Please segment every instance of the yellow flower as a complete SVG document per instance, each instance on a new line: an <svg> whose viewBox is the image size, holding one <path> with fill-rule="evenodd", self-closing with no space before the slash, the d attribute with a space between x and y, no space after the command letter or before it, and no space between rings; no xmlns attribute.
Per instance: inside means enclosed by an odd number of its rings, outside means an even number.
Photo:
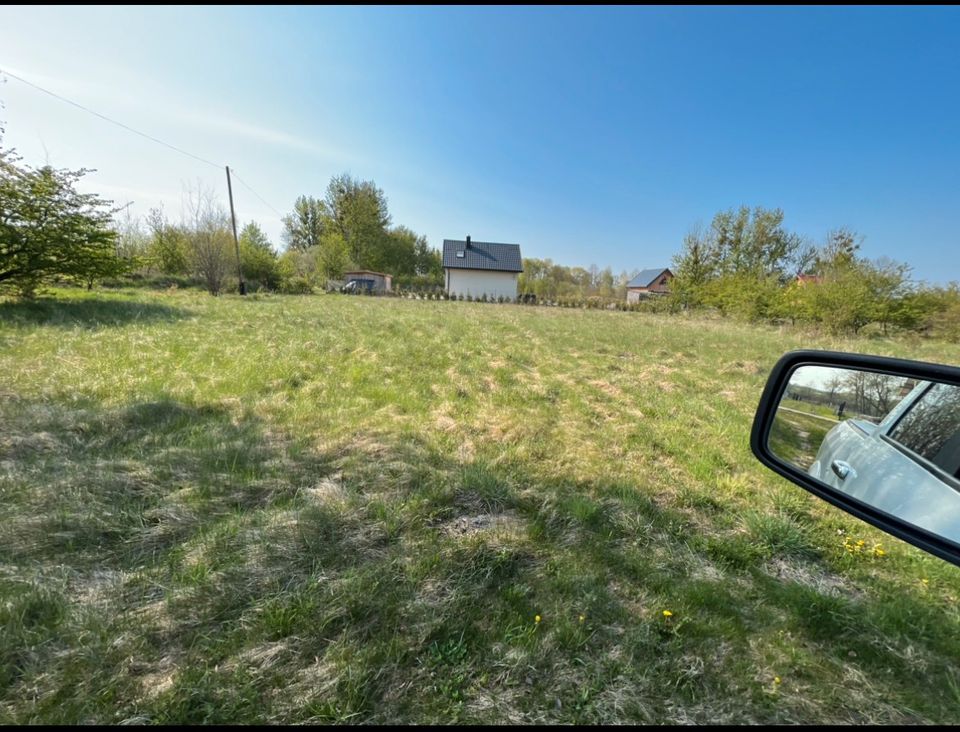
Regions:
<svg viewBox="0 0 960 732"><path fill-rule="evenodd" d="M860 547L864 546L866 542L865 541L865 540L860 539L862 540L858 540L856 543L857 546Z"/></svg>
<svg viewBox="0 0 960 732"><path fill-rule="evenodd" d="M674 614L669 610L663 610L662 613L665 618L669 618Z"/></svg>
<svg viewBox="0 0 960 732"><path fill-rule="evenodd" d="M538 614L539 615L535 615L535 623L539 624L541 621L541 616Z"/></svg>
<svg viewBox="0 0 960 732"><path fill-rule="evenodd" d="M926 578L924 578L921 580L924 585L928 585L929 584L929 580Z"/></svg>
<svg viewBox="0 0 960 732"><path fill-rule="evenodd" d="M774 678L774 682L775 684L779 684L781 683L781 679L779 676L775 676Z"/></svg>
<svg viewBox="0 0 960 732"><path fill-rule="evenodd" d="M585 615L581 614L580 616L579 614L579 622L582 623L585 621Z"/></svg>

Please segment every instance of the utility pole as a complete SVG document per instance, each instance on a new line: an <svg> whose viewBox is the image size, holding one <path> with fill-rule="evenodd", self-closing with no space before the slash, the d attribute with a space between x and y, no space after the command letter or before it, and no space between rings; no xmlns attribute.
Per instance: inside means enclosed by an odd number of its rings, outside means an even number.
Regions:
<svg viewBox="0 0 960 732"><path fill-rule="evenodd" d="M231 213L232 230L235 243L238 270L239 284L239 292L242 296L246 294L246 287L243 279L238 238L237 234L232 189L229 166L226 166L226 172Z"/></svg>

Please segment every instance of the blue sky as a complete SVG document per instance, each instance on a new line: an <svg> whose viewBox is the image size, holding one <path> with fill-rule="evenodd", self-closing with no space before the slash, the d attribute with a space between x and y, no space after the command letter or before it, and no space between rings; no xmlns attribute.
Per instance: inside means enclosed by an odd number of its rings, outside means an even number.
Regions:
<svg viewBox="0 0 960 732"><path fill-rule="evenodd" d="M960 9L954 8L63 8L0 8L0 67L197 155L230 166L272 206L284 214L299 194L321 195L331 175L342 172L374 181L386 192L394 220L425 234L435 248L447 237L520 243L525 256L548 257L568 265L610 265L617 271L668 265L691 226L740 204L783 208L788 228L819 242L832 227L847 226L863 234L865 255L908 261L920 281L960 281ZM86 184L141 213L160 202L177 217L184 186L203 182L226 197L224 175L216 169L162 148L9 79L0 85L6 145L16 147L29 162L98 169ZM239 220L257 219L279 245L279 216L239 185L235 193Z"/></svg>

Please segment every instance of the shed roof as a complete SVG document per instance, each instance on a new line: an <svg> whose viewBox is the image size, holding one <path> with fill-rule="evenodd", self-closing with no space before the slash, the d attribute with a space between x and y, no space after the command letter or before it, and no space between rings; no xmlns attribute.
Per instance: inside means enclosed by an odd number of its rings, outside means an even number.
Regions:
<svg viewBox="0 0 960 732"><path fill-rule="evenodd" d="M648 287L665 272L669 272L669 268L657 268L653 269L646 269L642 270L632 279L627 284L627 288Z"/></svg>
<svg viewBox="0 0 960 732"><path fill-rule="evenodd" d="M344 272L344 276L363 274L367 274L376 275L384 277L391 277L390 274L374 271L368 270L353 270Z"/></svg>
<svg viewBox="0 0 960 732"><path fill-rule="evenodd" d="M471 241L468 248L465 240L443 240L443 268L486 270L512 272L523 272L522 263L519 245L513 244Z"/></svg>

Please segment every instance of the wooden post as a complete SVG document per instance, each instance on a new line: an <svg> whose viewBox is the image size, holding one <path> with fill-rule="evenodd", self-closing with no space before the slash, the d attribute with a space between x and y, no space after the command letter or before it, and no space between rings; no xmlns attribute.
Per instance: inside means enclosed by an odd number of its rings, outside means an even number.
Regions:
<svg viewBox="0 0 960 732"><path fill-rule="evenodd" d="M228 187L228 192L230 204L232 229L235 242L235 247L237 260L239 284L239 292L242 296L246 294L246 289L242 274L239 245L236 227L235 215L229 166L226 166L226 171Z"/></svg>

